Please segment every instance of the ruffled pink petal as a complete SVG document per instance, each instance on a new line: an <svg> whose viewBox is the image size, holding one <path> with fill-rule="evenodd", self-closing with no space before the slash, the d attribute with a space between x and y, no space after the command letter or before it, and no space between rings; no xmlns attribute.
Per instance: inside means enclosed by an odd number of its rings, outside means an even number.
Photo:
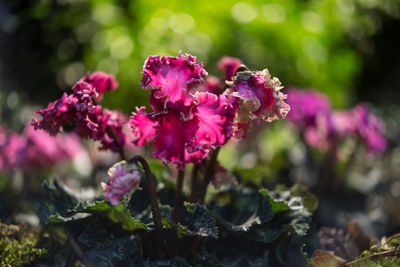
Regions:
<svg viewBox="0 0 400 267"><path fill-rule="evenodd" d="M160 56L150 56L145 62L143 72L142 71L143 77L141 84L143 88L152 90L152 100L151 102L153 110L160 111L160 108L164 109L168 108L179 109L183 106L187 106L196 101L195 97L190 93L190 87L195 84L203 81L202 75L207 75L207 72L203 68L202 63L198 64L195 64L196 58L188 54L184 55L180 52L179 56L175 57L163 56L161 59Z"/></svg>
<svg viewBox="0 0 400 267"><path fill-rule="evenodd" d="M290 106L283 101L288 97L279 91L283 88L280 82L277 78L272 78L267 69L262 70L264 71L258 71L254 72L248 71L239 72L233 79L233 89L234 91L232 95L240 99L239 110L239 116L250 120L258 118L266 121L271 122L277 119L284 119L290 110Z"/></svg>
<svg viewBox="0 0 400 267"><path fill-rule="evenodd" d="M106 191L104 196L107 201L111 204L115 206L119 205L124 198L128 198L133 192L139 188L140 180L141 178L139 170L133 166L129 166L124 160L114 165L108 172L110 179L109 184L102 183L102 188Z"/></svg>
<svg viewBox="0 0 400 267"><path fill-rule="evenodd" d="M42 119L41 120L33 119L32 123L35 129L43 129L50 133L48 134L54 135L60 132L63 126L73 126L76 108L75 108L78 102L78 99L72 95L68 96L65 92L60 99L53 102L49 103L47 108L37 110L36 113L41 115Z"/></svg>
<svg viewBox="0 0 400 267"><path fill-rule="evenodd" d="M185 153L185 163L190 163L197 164L201 163L204 158L206 158L209 152L209 150L208 148L205 148L201 149L191 153L186 150Z"/></svg>
<svg viewBox="0 0 400 267"><path fill-rule="evenodd" d="M108 110L104 109L102 114L98 120L99 127L97 132L92 137L93 139L101 142L102 146L100 149L105 150L110 150L116 152L120 152L124 146L126 137L122 130L123 124L127 123L127 119L121 112Z"/></svg>
<svg viewBox="0 0 400 267"><path fill-rule="evenodd" d="M176 111L170 111L166 114L160 115L160 121L157 133L153 143L155 150L153 153L153 157L160 159L165 163L172 164L177 164L179 168L183 168L185 161L185 155L186 151L191 152L197 151L190 146L198 128L198 120L194 118L190 120L182 120L182 114Z"/></svg>
<svg viewBox="0 0 400 267"><path fill-rule="evenodd" d="M199 120L199 127L196 133L197 138L196 141L199 147L210 147L214 148L224 144L232 137L233 131L234 110L227 100L225 96L221 95L218 96L211 93L204 92L195 94L199 100L199 104L196 106L196 110L193 115Z"/></svg>
<svg viewBox="0 0 400 267"><path fill-rule="evenodd" d="M156 128L159 122L150 114L145 112L145 106L140 108L136 108L136 113L132 113L129 123L132 129L135 140L132 142L136 145L141 146L146 145L153 139L156 134Z"/></svg>
<svg viewBox="0 0 400 267"><path fill-rule="evenodd" d="M113 75L109 74L100 71L96 71L92 73L89 73L81 79L84 81L92 85L95 90L99 93L101 94L107 91L112 91L117 89L118 87L118 83Z"/></svg>
<svg viewBox="0 0 400 267"><path fill-rule="evenodd" d="M221 70L221 71L224 75L225 80L226 80L230 81L235 74L236 71L239 66L243 64L241 60L237 58L224 56L226 57L221 58L217 64L218 69Z"/></svg>

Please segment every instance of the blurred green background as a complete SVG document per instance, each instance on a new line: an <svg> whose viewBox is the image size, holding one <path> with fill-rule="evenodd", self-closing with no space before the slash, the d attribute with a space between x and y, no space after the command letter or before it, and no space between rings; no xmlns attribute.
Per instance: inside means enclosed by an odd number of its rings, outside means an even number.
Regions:
<svg viewBox="0 0 400 267"><path fill-rule="evenodd" d="M365 100L381 106L393 103L399 95L400 58L399 54L400 0L337 0L315 1L298 0L268 1L189 1L179 0L173 1L149 0L127 1L46 0L36 1L19 0L0 3L0 89L8 94L16 92L30 102L42 106L57 98L75 82L88 71L101 70L115 74L120 84L119 90L106 96L104 104L111 108L122 109L129 114L136 105L146 105L148 94L141 90L139 84L143 62L149 55L160 54L177 55L179 50L197 56L198 60L204 62L208 74L219 75L215 65L219 58L225 55L238 57L253 70L268 67L272 75L279 77L285 86L310 87L315 88L329 95L335 107L348 107L361 100Z"/></svg>

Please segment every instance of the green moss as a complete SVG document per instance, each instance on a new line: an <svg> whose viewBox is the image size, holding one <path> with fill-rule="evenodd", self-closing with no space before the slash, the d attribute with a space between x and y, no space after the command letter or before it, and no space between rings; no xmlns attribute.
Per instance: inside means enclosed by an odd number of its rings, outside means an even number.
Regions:
<svg viewBox="0 0 400 267"><path fill-rule="evenodd" d="M34 233L28 231L27 227L23 225L18 226L16 225L8 225L0 223L0 266L20 266L31 263L39 257L47 252L46 249L35 248L38 240L38 235Z"/></svg>

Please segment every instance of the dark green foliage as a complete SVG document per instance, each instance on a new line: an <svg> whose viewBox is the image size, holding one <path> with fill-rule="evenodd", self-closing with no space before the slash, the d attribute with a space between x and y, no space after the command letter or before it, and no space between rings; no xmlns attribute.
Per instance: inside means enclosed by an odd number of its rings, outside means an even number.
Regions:
<svg viewBox="0 0 400 267"><path fill-rule="evenodd" d="M63 249L41 260L42 266L50 266L63 259L67 261L77 261L98 266L300 266L306 266L314 250L318 247L315 236L315 232L310 223L312 212L316 205L315 198L304 189L296 187L291 189L281 188L276 191L261 190L257 191L239 186L219 193L213 198L209 206L185 202L180 223L175 223L172 217L172 208L168 205L160 205L163 229L157 233L153 228L151 209L142 205L139 210L134 208L135 200L113 207L103 201L81 202L66 192L56 181L55 183L46 185L49 198L41 210L42 221L46 220L45 226L51 231L60 227L65 230L66 236L59 244ZM306 202L306 206L303 201L303 195ZM63 206L59 201L65 201Z"/></svg>

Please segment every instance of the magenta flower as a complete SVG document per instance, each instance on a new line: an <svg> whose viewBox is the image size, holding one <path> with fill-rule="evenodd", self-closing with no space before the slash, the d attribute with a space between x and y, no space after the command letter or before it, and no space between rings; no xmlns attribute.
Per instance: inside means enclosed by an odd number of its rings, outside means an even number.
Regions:
<svg viewBox="0 0 400 267"><path fill-rule="evenodd" d="M387 142L384 136L384 126L382 121L370 112L365 104L359 104L351 111L351 115L354 121L355 126L354 128L356 136L363 142L367 150L372 153L379 154L383 153L386 149Z"/></svg>
<svg viewBox="0 0 400 267"><path fill-rule="evenodd" d="M196 58L188 54L184 55L180 52L179 56L176 57L164 56L161 59L160 56L149 56L145 62L143 72L143 78L141 81L142 88L152 90L150 104L155 111L160 111L166 109L176 109L181 111L184 115L187 118L191 116L191 111L190 106L197 101L196 97L192 94L190 89L192 85L203 82L203 78L202 75L207 75L207 72L203 68L202 63L198 64L195 64Z"/></svg>
<svg viewBox="0 0 400 267"><path fill-rule="evenodd" d="M91 84L96 91L97 93L101 94L107 91L112 91L118 88L118 83L113 75L109 74L100 71L96 71L92 73L89 72L89 73L85 76L80 80L90 84Z"/></svg>
<svg viewBox="0 0 400 267"><path fill-rule="evenodd" d="M139 187L141 176L139 169L133 165L128 165L126 161L122 161L117 163L110 168L108 172L110 179L109 184L102 183L101 185L105 191L104 197L111 205L116 206L120 204L122 200L130 197L133 192L140 188Z"/></svg>
<svg viewBox="0 0 400 267"><path fill-rule="evenodd" d="M228 102L226 97L222 95L217 96L217 95L209 93L198 93L196 95L200 101L194 112L194 116L198 121L198 128L196 132L196 138L195 142L203 148L215 148L223 145L232 137L233 131L234 110L231 104Z"/></svg>
<svg viewBox="0 0 400 267"><path fill-rule="evenodd" d="M177 111L172 110L162 113L144 113L144 107L141 108L137 109L138 113L133 113L131 117L130 124L137 138L134 143L137 145L147 145L151 140L156 150L152 152L154 157L160 159L167 164L177 164L181 169L185 163L185 154L189 152L192 153L199 149L196 145L195 140L195 134L198 127L198 119L194 117L188 120L184 120L181 114Z"/></svg>
<svg viewBox="0 0 400 267"><path fill-rule="evenodd" d="M285 118L291 108L283 101L288 97L279 91L283 88L278 78L272 78L266 68L262 71L239 71L229 84L233 87L227 94L231 99L230 101L233 105L237 105L237 114L235 120L235 133L241 136L245 136L251 120L260 119L269 122L279 119Z"/></svg>
<svg viewBox="0 0 400 267"><path fill-rule="evenodd" d="M44 129L52 135L60 133L64 128L71 129L81 137L86 138L91 138L97 141L100 141L102 145L101 149L108 149L117 152L121 150L125 143L125 136L122 131L122 125L128 121L121 113L107 110L103 110L101 106L96 104L94 100L102 96L96 90L103 92L106 90L112 90L116 88L116 82L111 75L107 75L100 72L86 75L72 87L72 94L68 96L65 92L60 99L49 104L47 108L36 111L42 118L40 121L35 118L32 122L36 129Z"/></svg>
<svg viewBox="0 0 400 267"><path fill-rule="evenodd" d="M145 62L141 84L145 88L151 89L150 104L154 112L145 113L144 108L137 108L137 112L132 114L130 121L136 145L145 145L152 141L154 147L153 156L160 159L166 163L176 163L181 170L187 162L198 163L207 156L210 149L214 149L227 143L234 135L244 137L252 119L259 118L269 121L285 117L290 108L283 100L287 97L278 90L282 88L278 79L271 78L267 70L260 72L239 72L230 84L234 87L222 93L224 86L222 82L213 77L207 78L204 83L201 75L207 75L201 64L195 64L195 57L181 54L177 57L170 57L150 56ZM242 61L232 58L223 58L218 65L224 70L226 75L233 75ZM192 84L197 86L191 88Z"/></svg>
<svg viewBox="0 0 400 267"><path fill-rule="evenodd" d="M5 169L5 164L6 164L5 160L5 156L3 151L5 147L7 139L5 129L4 127L0 125L0 172L4 171Z"/></svg>
<svg viewBox="0 0 400 267"><path fill-rule="evenodd" d="M200 101L193 109L193 113L191 119L185 119L179 111L171 110L160 112L146 113L143 108L137 109L137 113L133 113L130 122L134 134L137 138L134 143L137 145L146 145L151 141L154 146L153 156L168 164L177 164L179 168L183 168L185 164L190 162L197 163L207 156L209 149L225 144L230 138L232 134L234 111L223 95L217 96L210 93L197 93L196 96Z"/></svg>
<svg viewBox="0 0 400 267"><path fill-rule="evenodd" d="M313 90L298 90L294 88L289 88L287 92L289 96L287 100L288 104L290 105L291 111L288 115L288 120L295 124L295 125L301 129L316 125L316 120L317 114L326 114L330 113L331 109L330 103L327 97L323 94L317 91Z"/></svg>
<svg viewBox="0 0 400 267"><path fill-rule="evenodd" d="M59 135L55 137L42 130L35 131L32 125L28 124L21 135L14 132L11 132L7 137L4 133L3 139L0 144L0 157L5 160L1 160L2 167L0 168L9 172L15 169L19 169L26 173L33 171L40 171L52 168L57 165L67 161L73 158L83 151L83 148L79 141L78 137L74 134Z"/></svg>
<svg viewBox="0 0 400 267"><path fill-rule="evenodd" d="M109 74L99 71L94 71L96 72L90 73L90 72L79 81L85 82L91 85L92 88L96 91L98 95L95 98L97 102L101 101L103 97L103 94L107 91L112 91L117 89L118 87L118 83L113 75Z"/></svg>
<svg viewBox="0 0 400 267"><path fill-rule="evenodd" d="M223 73L224 77L224 79L230 81L235 74L238 67L243 64L241 60L237 58L225 56L226 57L221 58L217 64L218 69Z"/></svg>
<svg viewBox="0 0 400 267"><path fill-rule="evenodd" d="M5 162L4 163L4 169L9 172L24 165L24 150L26 146L27 142L26 138L23 137L14 132L11 132L8 136L7 141L3 149L3 155L1 155L3 158Z"/></svg>

